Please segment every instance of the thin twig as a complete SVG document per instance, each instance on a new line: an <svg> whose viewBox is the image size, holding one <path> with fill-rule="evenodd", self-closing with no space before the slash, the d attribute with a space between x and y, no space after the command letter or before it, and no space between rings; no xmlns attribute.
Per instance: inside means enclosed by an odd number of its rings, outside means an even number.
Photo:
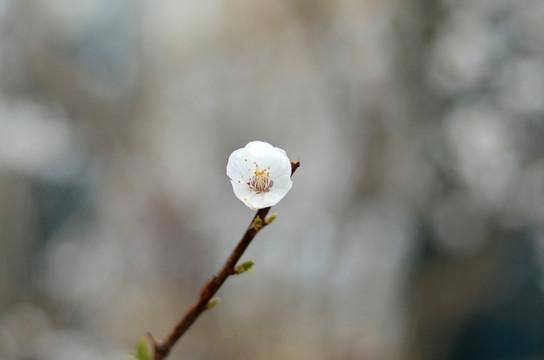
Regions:
<svg viewBox="0 0 544 360"><path fill-rule="evenodd" d="M237 263L253 239L261 229L267 225L265 220L271 207L258 210L244 234L218 273L207 280L200 292L198 297L189 308L183 317L171 331L167 338L163 341L158 340L154 336L149 334L154 346L154 360L162 360L167 358L171 350L176 343L195 321L208 307L209 302L227 278L235 273L235 268ZM291 162L292 175L300 165L300 162L297 160Z"/></svg>

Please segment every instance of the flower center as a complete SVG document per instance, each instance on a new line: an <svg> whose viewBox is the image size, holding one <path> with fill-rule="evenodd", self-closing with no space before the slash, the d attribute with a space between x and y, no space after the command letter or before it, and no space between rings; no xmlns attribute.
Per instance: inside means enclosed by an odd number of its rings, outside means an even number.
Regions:
<svg viewBox="0 0 544 360"><path fill-rule="evenodd" d="M256 194L259 194L269 192L274 183L270 178L270 173L266 170L259 170L259 166L255 163L256 169L254 175L247 184L250 188L250 191L255 191Z"/></svg>

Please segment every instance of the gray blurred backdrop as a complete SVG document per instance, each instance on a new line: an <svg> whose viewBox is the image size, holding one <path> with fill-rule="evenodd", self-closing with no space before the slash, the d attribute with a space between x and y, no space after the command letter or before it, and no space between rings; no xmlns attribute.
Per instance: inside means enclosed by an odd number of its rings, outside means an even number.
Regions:
<svg viewBox="0 0 544 360"><path fill-rule="evenodd" d="M371 359L534 359L544 357L544 305L541 274L544 257L544 0L205 0L162 1L98 0L0 0L0 360L70 360L123 359L147 330L163 338L193 300L204 281L220 267L253 215L233 194L224 170L229 153L252 140L266 140L302 161L289 195L273 209L280 218L258 236L243 259L255 261L255 273L229 279L219 293L221 305L203 315L175 348L171 359L340 360Z"/></svg>

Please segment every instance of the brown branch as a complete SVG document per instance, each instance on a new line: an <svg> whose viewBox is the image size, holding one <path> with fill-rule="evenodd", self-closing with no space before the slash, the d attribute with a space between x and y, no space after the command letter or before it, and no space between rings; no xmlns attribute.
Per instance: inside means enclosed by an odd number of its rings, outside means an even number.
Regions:
<svg viewBox="0 0 544 360"><path fill-rule="evenodd" d="M265 220L271 207L258 210L244 234L218 273L207 280L200 292L198 297L189 308L183 317L171 331L167 338L163 341L160 341L150 334L154 347L154 360L160 360L166 359L173 347L181 337L190 327L195 321L208 307L209 302L227 278L236 272L235 268L237 263L253 239L261 229L267 225ZM292 175L300 165L300 162L297 160L291 162Z"/></svg>

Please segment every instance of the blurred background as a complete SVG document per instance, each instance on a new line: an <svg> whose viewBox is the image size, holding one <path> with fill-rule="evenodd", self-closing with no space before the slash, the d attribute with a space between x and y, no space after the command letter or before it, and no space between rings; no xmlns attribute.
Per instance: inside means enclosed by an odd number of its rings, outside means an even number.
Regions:
<svg viewBox="0 0 544 360"><path fill-rule="evenodd" d="M0 360L124 359L147 330L160 338L166 335L188 307L207 278L218 270L254 215L233 194L224 170L229 153L252 140L266 140L302 161L289 195L273 209L280 217L260 234L242 259L255 261L255 273L229 279L220 291L221 305L203 315L174 349L171 359L310 359L314 360L397 359L544 359L544 307L542 270L544 263L544 0L292 0L258 1L0 0Z"/></svg>

